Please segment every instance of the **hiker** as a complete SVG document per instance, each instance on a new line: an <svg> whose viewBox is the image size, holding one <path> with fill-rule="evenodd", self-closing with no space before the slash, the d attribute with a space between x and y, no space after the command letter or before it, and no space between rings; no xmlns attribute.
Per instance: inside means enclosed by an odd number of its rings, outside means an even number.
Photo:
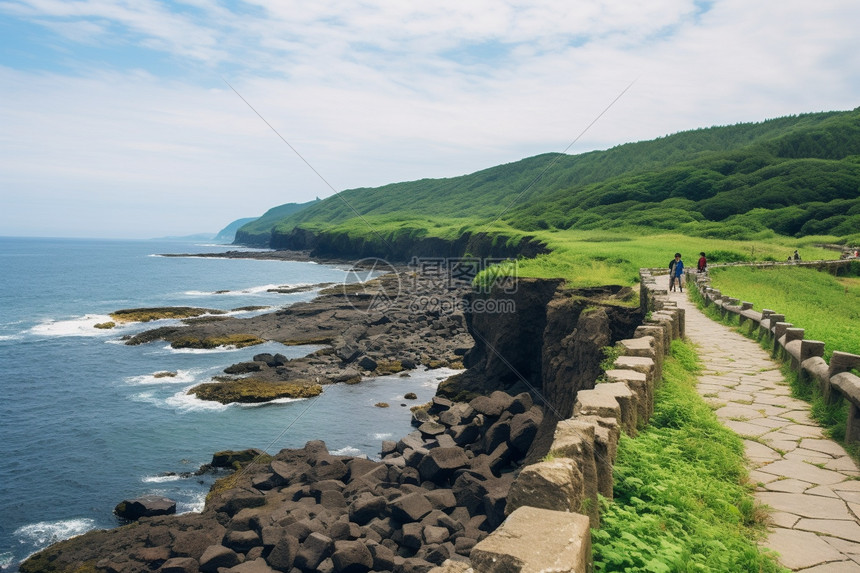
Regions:
<svg viewBox="0 0 860 573"><path fill-rule="evenodd" d="M683 293L683 281L682 283L684 269L684 265L681 259L681 254L676 252L674 258L670 265L670 290L674 291L674 288L676 283L679 290Z"/></svg>
<svg viewBox="0 0 860 573"><path fill-rule="evenodd" d="M797 250L794 250L793 256L793 260L796 261L800 261L801 259L801 258Z"/></svg>
<svg viewBox="0 0 860 573"><path fill-rule="evenodd" d="M706 271L707 264L707 260L704 252L700 252L700 257L698 261L697 268L697 273L701 273Z"/></svg>
<svg viewBox="0 0 860 573"><path fill-rule="evenodd" d="M669 288L670 292L675 290L675 277L674 270L676 259L673 257L670 261L668 268L669 268L669 280L670 278Z"/></svg>

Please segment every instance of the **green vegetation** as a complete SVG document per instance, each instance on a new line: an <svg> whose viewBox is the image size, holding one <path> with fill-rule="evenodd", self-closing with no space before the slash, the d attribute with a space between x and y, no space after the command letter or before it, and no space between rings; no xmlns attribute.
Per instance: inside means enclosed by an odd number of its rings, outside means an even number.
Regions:
<svg viewBox="0 0 860 573"><path fill-rule="evenodd" d="M236 403L259 403L281 398L309 398L319 395L322 391L322 387L317 384L310 384L300 380L288 382L276 382L251 378L229 380L200 384L190 389L187 393L203 400L217 401L223 404Z"/></svg>
<svg viewBox="0 0 860 573"><path fill-rule="evenodd" d="M860 261L851 264L850 276L836 277L827 273L804 267L757 268L749 267L730 267L711 269L711 285L727 295L751 302L757 310L768 308L785 315L787 321L805 330L805 338L825 342L825 359L829 360L834 349L860 355L860 339L857 335L857 326L860 320Z"/></svg>
<svg viewBox="0 0 860 573"><path fill-rule="evenodd" d="M233 334L224 336L202 337L204 338L188 335L174 339L171 343L171 348L176 348L211 349L219 347L230 347L241 348L261 344L267 341L252 334Z"/></svg>
<svg viewBox="0 0 860 573"><path fill-rule="evenodd" d="M271 237L271 229L277 222L314 204L320 201L319 199L305 203L289 203L278 206L268 210L261 217L248 221L235 230L235 238L234 242L242 244L258 246L267 246ZM229 229L229 227L221 232L223 233Z"/></svg>
<svg viewBox="0 0 860 573"><path fill-rule="evenodd" d="M773 558L759 549L755 541L764 530L765 512L755 505L747 479L741 439L723 426L695 390L698 359L692 346L677 340L672 343L672 356L664 363L663 382L656 394L655 412L650 425L635 438L622 435L614 470L614 501L601 500L601 528L592 531L594 571L662 572L689 571L735 572L740 571L773 572L783 571Z"/></svg>
<svg viewBox="0 0 860 573"><path fill-rule="evenodd" d="M117 323L140 322L147 322L155 320L168 319L183 319L200 316L206 314L224 314L227 312L222 310L191 307L155 307L153 308L142 308L124 309L115 311L109 314Z"/></svg>
<svg viewBox="0 0 860 573"><path fill-rule="evenodd" d="M490 243L514 253L522 240L545 244L551 253L520 262L519 276L566 278L572 286L634 285L640 266L664 266L677 249L693 264L696 252L707 251L712 262L747 260L782 260L797 247L805 259L833 256L815 243L860 243L860 110L807 114L759 122L701 129L574 156L550 153L456 177L396 183L372 189L350 189L287 216L268 221L272 247L325 245L329 252L408 258L413 246L437 240L466 244L465 238L485 235Z"/></svg>

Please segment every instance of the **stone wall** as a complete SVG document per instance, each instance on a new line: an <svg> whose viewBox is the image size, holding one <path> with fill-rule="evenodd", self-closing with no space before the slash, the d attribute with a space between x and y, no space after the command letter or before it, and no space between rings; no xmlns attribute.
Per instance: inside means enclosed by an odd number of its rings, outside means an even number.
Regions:
<svg viewBox="0 0 860 573"><path fill-rule="evenodd" d="M605 380L588 389L567 386L573 414L555 425L548 454L540 460L523 467L510 487L505 509L506 519L499 528L475 545L470 554L470 563L447 561L433 572L461 572L531 571L588 572L591 566L590 527L599 527L598 494L611 499L613 494L613 467L621 431L633 436L647 423L653 411L654 389L661 377L663 359L669 353L670 341L684 335L684 312L659 289L650 271L644 269L641 273L642 310L651 316L634 329L633 337L615 342L621 353L610 370L603 372Z"/></svg>
<svg viewBox="0 0 860 573"><path fill-rule="evenodd" d="M805 339L805 330L786 320L785 315L771 309L753 310L753 303L728 296L711 287L709 276L693 273L688 273L688 284L695 284L707 306L715 306L722 316L736 320L740 326L747 325L759 339L768 341L772 349L772 356L787 362L803 381L817 384L822 394L828 402L833 403L843 399L849 401L850 407L846 431L846 442L860 442L860 378L849 370L860 368L860 355L839 351L833 351L829 364L824 359L825 342ZM832 261L836 264L844 264L844 261Z"/></svg>

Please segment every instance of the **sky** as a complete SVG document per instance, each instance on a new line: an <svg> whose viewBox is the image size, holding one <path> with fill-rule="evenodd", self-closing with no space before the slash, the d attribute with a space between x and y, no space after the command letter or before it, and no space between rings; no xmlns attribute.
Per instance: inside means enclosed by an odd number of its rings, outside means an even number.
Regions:
<svg viewBox="0 0 860 573"><path fill-rule="evenodd" d="M418 179L456 176L546 152L580 153L697 128L754 121L809 112L853 109L860 106L860 3L843 0L652 0L648 2L581 0L294 1L290 0L160 1L134 0L0 0L0 236L147 238L218 231L237 218L258 216L276 205L328 197L341 190Z"/></svg>

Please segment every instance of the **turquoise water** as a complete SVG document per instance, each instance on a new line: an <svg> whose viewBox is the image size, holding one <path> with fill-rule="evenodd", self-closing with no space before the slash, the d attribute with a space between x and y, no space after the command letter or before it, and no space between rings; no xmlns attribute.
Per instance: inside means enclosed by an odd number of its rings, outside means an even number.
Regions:
<svg viewBox="0 0 860 573"><path fill-rule="evenodd" d="M382 439L396 438L410 431L410 413L401 396L416 391L421 403L431 398L439 381L452 371L414 372L410 378L390 377L369 380L355 386L329 385L319 398L255 406L221 405L186 396L186 389L259 352L278 352L295 358L319 347L287 347L274 343L238 350L173 350L163 341L132 347L122 344L119 337L173 322L165 321L102 331L92 325L108 320L107 313L122 308L177 305L227 310L250 305L281 307L314 297L314 292L285 295L266 292L268 287L345 281L352 275L343 267L298 262L156 256L160 253L223 252L225 246L168 242L17 238L0 237L0 534L0 568L9 572L21 559L52 542L96 528L115 527L112 509L122 499L147 494L164 494L178 501L178 512L199 510L213 477L181 478L162 474L194 471L218 450L257 447L273 453L285 447L300 447L309 439L324 439L332 452L376 456ZM158 371L177 371L175 378L154 378ZM373 407L379 401L392 403L389 409Z"/></svg>

